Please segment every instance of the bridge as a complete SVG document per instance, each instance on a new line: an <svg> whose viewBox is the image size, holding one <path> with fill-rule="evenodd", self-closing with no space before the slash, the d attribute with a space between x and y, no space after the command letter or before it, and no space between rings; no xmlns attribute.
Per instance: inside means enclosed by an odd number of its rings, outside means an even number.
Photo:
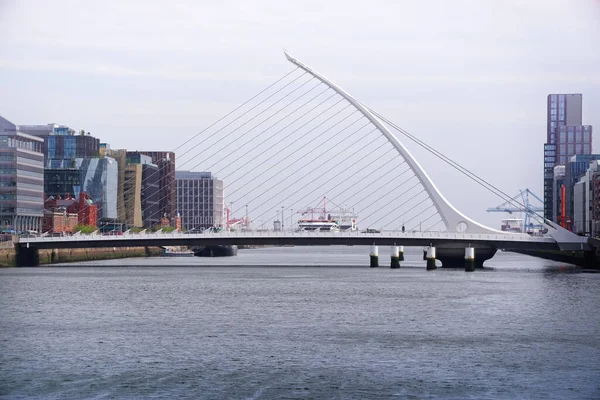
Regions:
<svg viewBox="0 0 600 400"><path fill-rule="evenodd" d="M197 162L190 170L198 167L224 174L227 196L238 196L234 203L250 205L259 218L281 208L282 221L285 209L283 203L298 206L310 196L328 193L328 198L343 199L344 203L356 204L369 225L386 224L377 233L349 232L308 232L251 230L247 232L208 232L193 234L125 234L121 236L81 235L66 237L40 237L20 238L16 245L18 266L36 265L38 249L63 248L155 246L278 245L368 245L374 247L371 252L377 254L376 246L427 246L431 258L441 260L444 266L455 266L467 257L479 267L499 249L505 249L547 255L563 252L582 252L588 260L594 260L596 248L584 237L580 237L547 220L541 221L548 232L541 236L504 232L486 226L470 218L451 205L418 162L396 135L406 137L512 205L521 208L525 206L421 141L383 116L361 103L332 81L285 52L286 59L295 66L292 71L183 144L183 164ZM397 224L396 229L382 229ZM405 232L404 225L413 224Z"/></svg>

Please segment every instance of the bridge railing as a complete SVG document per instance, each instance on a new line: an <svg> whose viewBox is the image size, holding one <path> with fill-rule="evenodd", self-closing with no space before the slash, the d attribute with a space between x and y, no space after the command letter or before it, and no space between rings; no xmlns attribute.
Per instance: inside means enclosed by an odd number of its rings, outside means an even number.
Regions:
<svg viewBox="0 0 600 400"><path fill-rule="evenodd" d="M137 233L127 232L120 235L105 235L96 233L87 235L65 236L52 236L29 238L21 238L20 242L41 242L90 241L104 241L108 242L124 240L170 239L177 238L195 239L224 237L237 238L260 237L298 237L329 238L333 237L348 238L352 237L395 238L401 243L402 239L441 239L466 241L470 240L479 241L538 242L552 242L553 238L526 235L479 233L435 232L407 232L393 231L371 232L351 231L329 232L303 231L270 231L258 230L256 231L229 231L196 233L174 232L167 233L163 232L153 233L144 232Z"/></svg>

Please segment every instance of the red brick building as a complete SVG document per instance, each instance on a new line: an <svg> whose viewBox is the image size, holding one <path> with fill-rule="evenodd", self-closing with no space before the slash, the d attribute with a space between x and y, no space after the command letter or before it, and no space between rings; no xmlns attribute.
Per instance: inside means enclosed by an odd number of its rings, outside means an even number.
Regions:
<svg viewBox="0 0 600 400"><path fill-rule="evenodd" d="M45 200L44 209L44 216L42 222L42 232L62 233L64 232L68 233L73 232L77 225L84 225L97 226L98 208L86 192L80 192L79 199L76 199L67 193L64 198L52 196Z"/></svg>

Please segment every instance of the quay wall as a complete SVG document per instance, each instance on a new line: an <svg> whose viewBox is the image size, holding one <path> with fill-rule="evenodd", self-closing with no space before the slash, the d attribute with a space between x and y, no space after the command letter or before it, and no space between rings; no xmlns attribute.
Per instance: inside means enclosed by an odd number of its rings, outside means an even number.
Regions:
<svg viewBox="0 0 600 400"><path fill-rule="evenodd" d="M161 256L162 249L157 247L128 247L120 248L110 247L108 248L70 249L47 249L39 250L39 261L40 265L46 265L60 263L83 261L104 260L137 257ZM0 267L16 267L15 252L14 248L4 248L0 250Z"/></svg>

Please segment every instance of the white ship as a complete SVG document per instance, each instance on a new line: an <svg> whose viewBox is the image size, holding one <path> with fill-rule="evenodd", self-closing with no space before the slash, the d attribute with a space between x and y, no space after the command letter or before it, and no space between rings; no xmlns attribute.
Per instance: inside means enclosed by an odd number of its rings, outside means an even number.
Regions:
<svg viewBox="0 0 600 400"><path fill-rule="evenodd" d="M340 228L336 220L323 219L301 219L297 221L299 231L316 231L339 232Z"/></svg>
<svg viewBox="0 0 600 400"><path fill-rule="evenodd" d="M310 214L310 218L305 218L297 220L298 230L303 231L357 231L357 216L348 209L337 207L338 211L333 214L328 214L326 207L327 200L325 196L320 204L315 208L309 208L300 212L303 216Z"/></svg>

